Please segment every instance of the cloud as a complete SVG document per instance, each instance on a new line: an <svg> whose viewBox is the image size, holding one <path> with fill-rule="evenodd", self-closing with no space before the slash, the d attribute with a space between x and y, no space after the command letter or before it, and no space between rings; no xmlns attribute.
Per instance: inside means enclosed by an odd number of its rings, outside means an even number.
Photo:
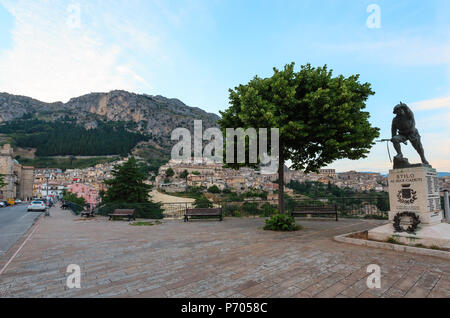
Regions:
<svg viewBox="0 0 450 318"><path fill-rule="evenodd" d="M442 98L438 98L427 100L416 102L411 104L412 108L417 111L430 110L440 109L444 108L450 110L450 97L440 97Z"/></svg>
<svg viewBox="0 0 450 318"><path fill-rule="evenodd" d="M14 28L12 32L13 44L12 48L6 51L0 52L0 91L29 96L46 101L51 102L59 100L66 101L70 98L94 91L107 91L115 89L123 89L133 91L138 91L152 88L149 83L136 71L136 63L132 54L128 54L132 43L133 49L158 55L157 44L158 39L117 20L109 26L123 32L129 33L129 37L115 37L115 42L90 26L90 21L93 17L90 13L97 14L101 13L81 9L81 20L80 27L73 27L73 23L68 22L74 12L67 9L71 2L64 2L47 0L35 1L20 1L15 2L0 0L0 1L14 17Z"/></svg>

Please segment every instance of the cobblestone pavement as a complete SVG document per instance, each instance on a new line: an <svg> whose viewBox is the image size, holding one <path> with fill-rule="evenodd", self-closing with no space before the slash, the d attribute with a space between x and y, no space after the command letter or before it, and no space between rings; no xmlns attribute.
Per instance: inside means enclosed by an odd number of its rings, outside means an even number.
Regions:
<svg viewBox="0 0 450 318"><path fill-rule="evenodd" d="M121 221L111 222L103 218L86 221L81 221L66 211L52 209L52 217L40 219L31 238L20 251L0 277L0 297L7 297L355 297L450 297L450 263L444 259L350 245L334 242L331 238L336 235L378 226L383 222L344 219L338 222L325 220L299 221L305 229L294 233L277 233L262 230L263 219L226 219L222 222L204 220L185 223L181 221L165 221L162 225L139 227ZM81 289L66 289L66 269L69 264L78 264L82 269ZM369 264L378 264L382 270L381 289L371 290L366 287L367 274L366 269ZM20 242L0 259L0 269L6 263Z"/></svg>

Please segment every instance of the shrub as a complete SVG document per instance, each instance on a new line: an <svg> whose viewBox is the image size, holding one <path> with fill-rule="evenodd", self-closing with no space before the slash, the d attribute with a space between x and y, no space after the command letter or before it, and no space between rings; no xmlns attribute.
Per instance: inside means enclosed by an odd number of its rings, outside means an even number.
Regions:
<svg viewBox="0 0 450 318"><path fill-rule="evenodd" d="M288 215L282 214L275 214L269 219L265 221L266 225L265 224L264 230L281 231L296 231L301 229L301 226L296 224L294 218Z"/></svg>
<svg viewBox="0 0 450 318"><path fill-rule="evenodd" d="M69 202L73 203L81 207L84 207L86 204L86 202L84 198L80 197L73 193L64 191L63 196L63 200Z"/></svg>
<svg viewBox="0 0 450 318"><path fill-rule="evenodd" d="M392 236L387 239L387 243L394 244L398 244L400 243L395 236Z"/></svg>
<svg viewBox="0 0 450 318"><path fill-rule="evenodd" d="M239 210L239 206L237 205L225 205L221 208L223 209L224 216L236 217L240 217L241 215L240 211Z"/></svg>
<svg viewBox="0 0 450 318"><path fill-rule="evenodd" d="M217 194L221 192L221 190L215 185L211 186L209 189L208 187L208 192L210 193Z"/></svg>
<svg viewBox="0 0 450 318"><path fill-rule="evenodd" d="M213 207L213 203L208 199L205 197L200 197L195 200L194 205L197 208L211 208Z"/></svg>
<svg viewBox="0 0 450 318"><path fill-rule="evenodd" d="M175 174L173 169L172 168L168 168L166 172L166 177L170 178L174 176L174 174Z"/></svg>

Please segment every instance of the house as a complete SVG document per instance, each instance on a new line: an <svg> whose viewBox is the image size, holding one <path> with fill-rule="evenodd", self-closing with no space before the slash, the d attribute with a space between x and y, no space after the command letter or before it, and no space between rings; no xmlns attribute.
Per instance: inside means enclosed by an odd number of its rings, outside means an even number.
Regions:
<svg viewBox="0 0 450 318"><path fill-rule="evenodd" d="M68 191L76 195L80 198L84 198L85 202L92 208L98 205L100 201L99 191L93 187L85 184L79 183L76 183L68 185Z"/></svg>

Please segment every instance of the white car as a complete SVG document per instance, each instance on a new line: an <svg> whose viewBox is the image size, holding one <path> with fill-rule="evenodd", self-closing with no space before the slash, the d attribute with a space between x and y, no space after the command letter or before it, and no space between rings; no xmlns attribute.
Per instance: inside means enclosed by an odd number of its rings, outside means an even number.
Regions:
<svg viewBox="0 0 450 318"><path fill-rule="evenodd" d="M47 208L46 204L42 201L32 201L28 206L27 211L29 212L36 211L45 212Z"/></svg>
<svg viewBox="0 0 450 318"><path fill-rule="evenodd" d="M15 204L21 204L24 203L20 200L15 200Z"/></svg>
<svg viewBox="0 0 450 318"><path fill-rule="evenodd" d="M0 201L0 208L6 207L6 204L4 202Z"/></svg>

